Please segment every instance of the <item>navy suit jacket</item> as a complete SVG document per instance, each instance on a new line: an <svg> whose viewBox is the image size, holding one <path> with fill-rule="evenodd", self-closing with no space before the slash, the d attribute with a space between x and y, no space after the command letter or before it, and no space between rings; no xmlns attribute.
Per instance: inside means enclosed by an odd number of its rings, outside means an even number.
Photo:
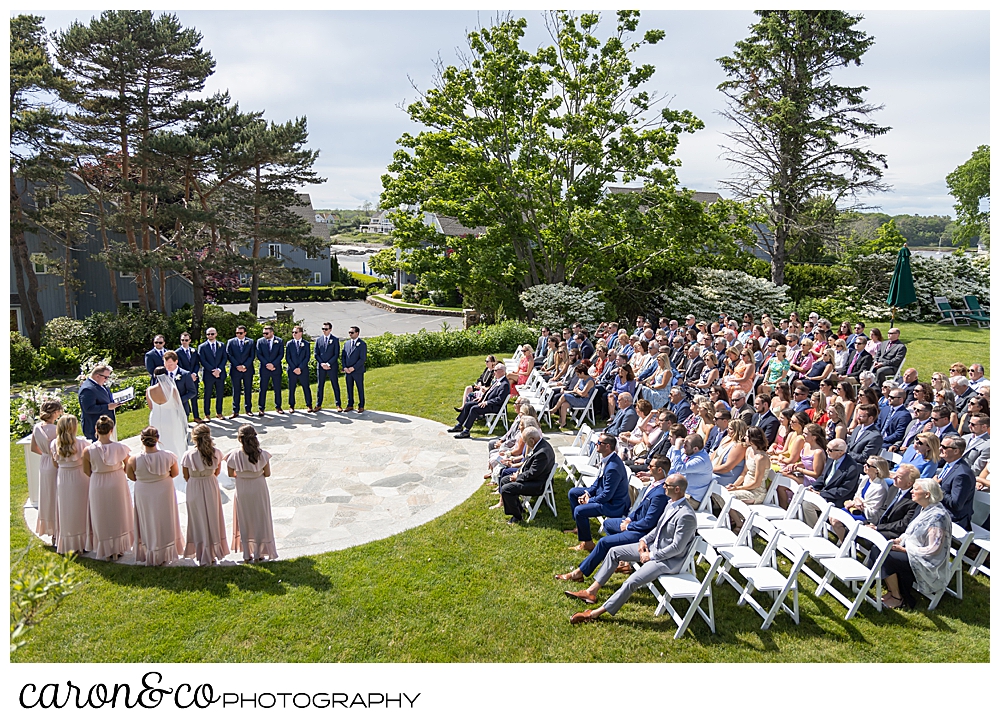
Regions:
<svg viewBox="0 0 1000 723"><path fill-rule="evenodd" d="M895 408L890 406L881 411L878 424L882 435L882 448L886 450L889 446L900 443L912 418L911 414L903 407Z"/></svg>
<svg viewBox="0 0 1000 723"><path fill-rule="evenodd" d="M827 483L825 473L822 478L822 487L820 487L820 497L829 502L833 502L835 506L840 507L853 498L858 488L861 471L861 466L846 454L841 460L840 465L831 479ZM831 464L832 460L826 463Z"/></svg>
<svg viewBox="0 0 1000 723"><path fill-rule="evenodd" d="M315 339L314 355L318 365L322 363L326 363L331 365L329 373L334 374L338 373L338 369L337 364L340 357L340 348L339 339L333 335L330 336L330 342L327 343L326 338L321 335Z"/></svg>
<svg viewBox="0 0 1000 723"><path fill-rule="evenodd" d="M221 373L219 379L224 379L226 375L226 371L225 367L227 360L226 346L220 342L217 342L217 347L215 352L212 351L210 342L206 341L198 346L198 356L200 365L203 367L206 376L211 375L212 370L219 369Z"/></svg>
<svg viewBox="0 0 1000 723"><path fill-rule="evenodd" d="M768 445L774 444L780 425L780 420L769 410L762 415L758 413L753 414L750 426L755 426L761 428L765 435Z"/></svg>
<svg viewBox="0 0 1000 723"><path fill-rule="evenodd" d="M198 373L201 367L199 355L197 349L193 347L186 349L180 347L175 350L179 358L179 366L187 370L192 373Z"/></svg>
<svg viewBox="0 0 1000 723"><path fill-rule="evenodd" d="M510 382L505 378L498 384L493 384L487 391L484 397L479 403L485 402L485 409L490 413L495 413L499 411L501 406L510 393Z"/></svg>
<svg viewBox="0 0 1000 723"><path fill-rule="evenodd" d="M359 338L355 340L346 340L342 346L341 354L342 368L354 367L354 374L364 374L367 355L367 349L366 344L363 339Z"/></svg>
<svg viewBox="0 0 1000 723"><path fill-rule="evenodd" d="M678 423L683 423L692 413L689 402L684 397L682 400L676 404L670 402L665 406L676 415Z"/></svg>
<svg viewBox="0 0 1000 723"><path fill-rule="evenodd" d="M187 402L196 396L196 388L194 383L190 376L191 372L178 366L175 375L174 381L180 395L182 402ZM158 380L154 377L152 386L158 384Z"/></svg>
<svg viewBox="0 0 1000 723"><path fill-rule="evenodd" d="M630 522L625 530L645 535L652 531L656 526L669 501L662 484L656 484L639 502L637 506L629 512Z"/></svg>
<svg viewBox="0 0 1000 723"><path fill-rule="evenodd" d="M234 373L241 373L236 370L236 366L246 366L248 372L253 373L253 363L255 356L255 345L253 340L244 338L242 346L238 338L232 338L227 342L226 349L226 355Z"/></svg>
<svg viewBox="0 0 1000 723"><path fill-rule="evenodd" d="M107 415L113 419L115 418L115 412L108 409L108 405L114 401L111 392L104 387L99 385L88 377L82 383L78 392L78 398L83 418L83 432L85 437L92 440L96 440L96 423L100 416Z"/></svg>
<svg viewBox="0 0 1000 723"><path fill-rule="evenodd" d="M151 377L154 375L154 370L158 367L163 365L163 351L154 349L146 352L144 358L145 366Z"/></svg>
<svg viewBox="0 0 1000 723"><path fill-rule="evenodd" d="M951 515L953 521L966 530L971 530L971 519L973 512L973 505L975 494L975 477L970 466L963 458L952 464L946 476L940 478L942 491L944 496L942 502Z"/></svg>
<svg viewBox="0 0 1000 723"><path fill-rule="evenodd" d="M870 456L878 456L883 448L882 437L878 429L877 425L873 424L863 431L859 426L852 432L847 441L847 455L853 459L858 465L864 464Z"/></svg>
<svg viewBox="0 0 1000 723"><path fill-rule="evenodd" d="M590 497L589 502L602 506L601 514L607 517L622 516L629 509L628 478L626 469L620 457L615 453L611 453L604 465L602 473L586 491Z"/></svg>
<svg viewBox="0 0 1000 723"><path fill-rule="evenodd" d="M256 345L256 356L260 364L260 374L269 373L265 365L269 363L274 365L277 373L280 373L281 362L284 356L284 345L282 340L275 335L270 341L263 337L257 340Z"/></svg>
<svg viewBox="0 0 1000 723"><path fill-rule="evenodd" d="M297 341L293 339L285 344L285 359L289 374L296 368L301 368L303 374L308 374L308 363L310 356L310 343L303 339L299 348Z"/></svg>

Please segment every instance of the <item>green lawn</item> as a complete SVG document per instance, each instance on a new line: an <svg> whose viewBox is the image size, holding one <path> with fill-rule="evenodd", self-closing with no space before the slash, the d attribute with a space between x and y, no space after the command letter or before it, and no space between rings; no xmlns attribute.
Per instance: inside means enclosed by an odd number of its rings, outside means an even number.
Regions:
<svg viewBox="0 0 1000 723"><path fill-rule="evenodd" d="M989 355L990 329L981 329L976 327L909 323L899 323L901 341L907 345L906 367L915 367L918 371L920 380L929 382L933 372L943 372L947 377L949 366L955 362L962 362L967 366L977 362L983 364L988 378L990 369ZM885 337L890 324L877 325Z"/></svg>
<svg viewBox="0 0 1000 723"><path fill-rule="evenodd" d="M13 661L78 662L268 662L399 662L420 661L513 662L632 661L789 662L989 661L989 580L966 577L964 601L946 596L936 612L876 612L868 605L850 622L831 597L813 598L814 585L802 576L802 623L797 626L782 613L768 632L759 631L761 619L748 609L738 608L732 587L716 588L717 635L697 619L683 640L673 641L674 626L666 619L653 617L653 597L645 590L634 596L617 616L581 629L569 626L569 616L581 608L561 593L573 586L553 581L552 573L570 571L583 557L567 548L572 541L560 531L570 526L565 481L558 477L558 521L544 507L532 525L510 529L498 512L485 509L494 499L485 488L442 517L405 533L347 550L256 566L148 569L83 560L77 564L84 586L29 635L29 644L11 656ZM481 372L481 356L377 369L365 375L370 408L413 414L451 424L461 387ZM11 548L23 548L30 538L20 510L27 493L22 451L11 443ZM971 333L958 357L967 362L986 357L986 335ZM135 435L146 422L145 412L127 412L120 420L121 436ZM918 328L929 340L915 342L914 355L935 342L937 329ZM28 558L35 563L54 552L37 545ZM927 363L946 370L928 351ZM623 577L612 578L612 591Z"/></svg>

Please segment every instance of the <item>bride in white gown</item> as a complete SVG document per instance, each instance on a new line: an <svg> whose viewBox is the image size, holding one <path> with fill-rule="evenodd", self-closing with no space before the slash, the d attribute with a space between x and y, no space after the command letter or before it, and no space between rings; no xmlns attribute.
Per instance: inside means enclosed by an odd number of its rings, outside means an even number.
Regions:
<svg viewBox="0 0 1000 723"><path fill-rule="evenodd" d="M159 431L159 448L173 452L179 461L187 451L189 435L187 417L174 381L162 366L155 369L157 384L149 387L146 392L147 403L150 409L149 424ZM182 475L174 480L176 490L182 493L186 490Z"/></svg>

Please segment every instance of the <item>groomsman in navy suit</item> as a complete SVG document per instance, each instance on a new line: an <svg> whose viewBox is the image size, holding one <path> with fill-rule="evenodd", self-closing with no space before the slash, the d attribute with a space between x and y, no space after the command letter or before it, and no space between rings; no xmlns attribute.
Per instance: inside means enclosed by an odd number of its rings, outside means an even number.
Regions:
<svg viewBox="0 0 1000 723"><path fill-rule="evenodd" d="M152 380L155 376L153 371L158 367L163 366L163 356L165 349L165 340L164 336L159 334L154 337L153 345L153 349L145 353L145 359L144 357L145 366Z"/></svg>
<svg viewBox="0 0 1000 723"><path fill-rule="evenodd" d="M217 340L217 331L213 326L206 330L207 341L199 345L197 350L198 360L204 371L205 392L203 405L204 413L204 421L211 418L210 402L214 395L215 400L216 412L216 419L223 419L222 414L227 355L226 350L222 343Z"/></svg>
<svg viewBox="0 0 1000 723"><path fill-rule="evenodd" d="M276 413L283 414L281 397L282 385L282 360L284 356L284 348L283 341L274 335L273 327L266 324L263 328L263 337L257 340L256 356L260 363L259 372L260 387L258 399L258 416L264 416L264 408L266 404L266 394L269 386L273 388Z"/></svg>
<svg viewBox="0 0 1000 723"><path fill-rule="evenodd" d="M255 349L253 339L246 339L246 327L240 324L236 329L236 338L228 340L226 348L226 355L230 364L230 373L233 395L233 412L229 418L236 418L240 413L240 397L242 392L244 397L246 412L249 416L252 412L252 383L254 372Z"/></svg>
<svg viewBox="0 0 1000 723"><path fill-rule="evenodd" d="M199 424L203 421L198 414L197 395L199 384L198 372L200 371L200 363L197 349L190 347L191 338L189 333L185 332L180 336L181 346L175 350L178 357L178 361L180 366L191 373L190 376L194 387L195 393L191 400L189 410L186 402L185 406L185 411L194 414L194 421Z"/></svg>
<svg viewBox="0 0 1000 723"><path fill-rule="evenodd" d="M339 382L339 370L340 348L339 339L332 332L332 326L331 322L325 322L322 327L323 334L315 340L315 348L314 353L317 364L318 383L317 404L311 411L315 412L322 408L326 381L330 381L333 389L337 412L342 412L341 396Z"/></svg>
<svg viewBox="0 0 1000 723"><path fill-rule="evenodd" d="M303 386L306 407L306 411L311 411L312 405L312 398L309 377L308 363L310 356L310 343L302 339L303 331L302 327L298 325L293 328L293 339L286 344L285 360L287 364L290 412L295 412L295 397L297 384Z"/></svg>
<svg viewBox="0 0 1000 723"><path fill-rule="evenodd" d="M345 375L345 381L347 393L347 413L354 410L354 386L357 386L359 406L358 413L364 412L365 407L364 384L365 365L367 353L366 343L359 336L359 330L358 326L351 326L349 332L349 339L345 342L342 352L342 364Z"/></svg>
<svg viewBox="0 0 1000 723"><path fill-rule="evenodd" d="M78 392L78 398L83 418L83 433L86 439L97 442L95 425L100 416L108 414L114 421L115 415L114 411L120 404L114 402L111 392L104 386L111 375L112 368L104 364L98 364L93 370L90 376L82 382Z"/></svg>

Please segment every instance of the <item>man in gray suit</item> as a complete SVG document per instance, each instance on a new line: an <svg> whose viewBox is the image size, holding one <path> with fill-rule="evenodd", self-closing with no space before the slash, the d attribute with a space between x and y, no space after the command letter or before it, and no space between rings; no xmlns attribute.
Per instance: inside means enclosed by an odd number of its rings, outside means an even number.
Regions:
<svg viewBox="0 0 1000 723"><path fill-rule="evenodd" d="M989 431L990 425L989 416L972 416L970 423L971 433L963 436L967 445L963 458L972 468L974 475L979 476L983 471L990 458L990 436Z"/></svg>
<svg viewBox="0 0 1000 723"><path fill-rule="evenodd" d="M679 572L695 540L697 528L697 517L685 498L688 482L682 474L672 474L665 480L664 489L670 500L656 527L636 543L614 547L608 553L596 575L594 583L586 590L576 591L566 591L566 595L591 603L596 603L596 592L608 581L620 562L640 562L642 566L629 577L605 604L595 609L574 614L570 621L575 624L594 620L605 612L614 615L635 591L664 574L673 574Z"/></svg>

